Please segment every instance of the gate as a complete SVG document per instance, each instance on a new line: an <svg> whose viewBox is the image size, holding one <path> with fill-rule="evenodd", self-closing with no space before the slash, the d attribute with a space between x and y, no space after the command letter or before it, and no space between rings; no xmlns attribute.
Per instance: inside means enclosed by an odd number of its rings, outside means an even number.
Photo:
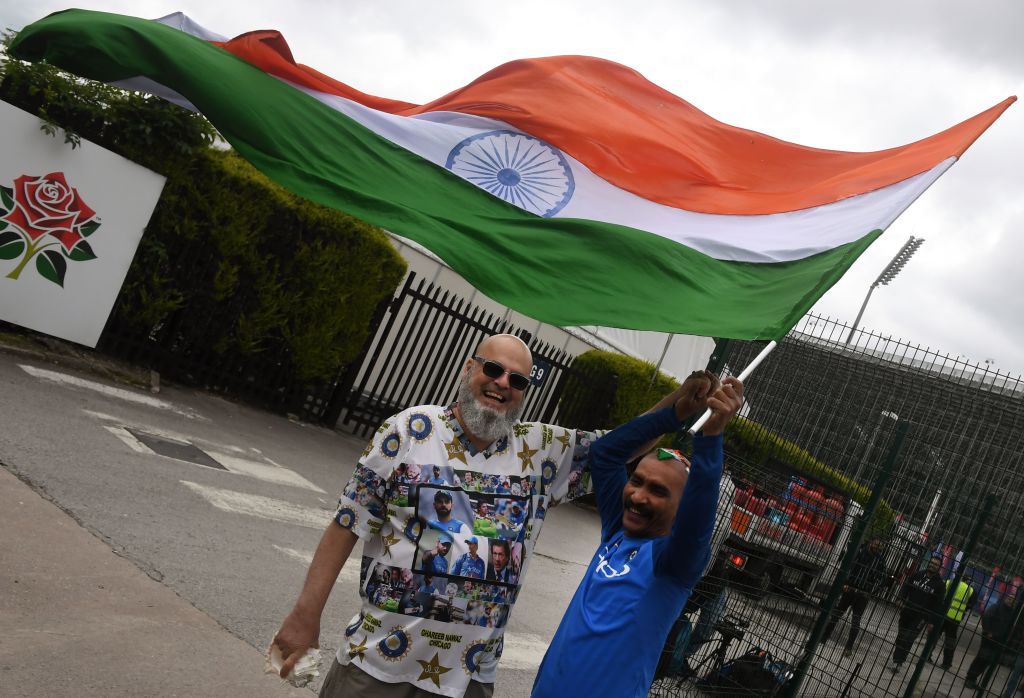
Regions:
<svg viewBox="0 0 1024 698"><path fill-rule="evenodd" d="M378 310L377 325L360 354L339 384L327 416L336 418L338 426L363 437L396 412L414 404L448 404L455 399L462 364L483 338L496 333L516 334L525 340L533 353L532 384L525 397L523 420L560 424L560 416L573 415L573 427L592 428L603 423L615 392L615 382L598 381L573 366L573 355L533 338L530 333L448 292L436 287L410 273L395 297ZM566 383L573 383L573 391L565 392Z"/></svg>

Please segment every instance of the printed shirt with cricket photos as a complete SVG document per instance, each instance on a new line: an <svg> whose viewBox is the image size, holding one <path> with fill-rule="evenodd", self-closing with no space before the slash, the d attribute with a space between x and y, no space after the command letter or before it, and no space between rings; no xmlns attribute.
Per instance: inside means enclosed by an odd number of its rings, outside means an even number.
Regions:
<svg viewBox="0 0 1024 698"><path fill-rule="evenodd" d="M503 645L503 632L523 580L548 507L590 491L588 456L590 444L599 434L537 423L516 423L512 431L481 452L471 445L450 406L414 406L386 420L371 439L340 499L334 521L357 534L364 542L360 576L361 612L347 627L336 657L341 665L350 663L384 682L405 682L438 695L463 696L470 680L493 684Z"/></svg>

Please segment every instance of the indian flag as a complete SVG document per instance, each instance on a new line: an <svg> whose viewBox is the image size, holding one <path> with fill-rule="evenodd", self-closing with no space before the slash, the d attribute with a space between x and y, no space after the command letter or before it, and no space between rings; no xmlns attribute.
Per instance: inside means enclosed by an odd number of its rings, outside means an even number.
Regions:
<svg viewBox="0 0 1024 698"><path fill-rule="evenodd" d="M534 318L557 325L597 325L747 339L780 337L830 288L875 239L969 147L1016 98L1011 98L947 130L914 143L877 152L842 152L806 147L719 122L624 66L591 57L565 56L513 61L432 102L420 105L371 96L296 62L281 34L257 30L227 41L178 14L155 21L70 9L26 27L10 47L15 58L44 60L84 77L136 87L171 98L204 114L240 154L278 183L311 200L337 208L425 245L486 295Z"/></svg>

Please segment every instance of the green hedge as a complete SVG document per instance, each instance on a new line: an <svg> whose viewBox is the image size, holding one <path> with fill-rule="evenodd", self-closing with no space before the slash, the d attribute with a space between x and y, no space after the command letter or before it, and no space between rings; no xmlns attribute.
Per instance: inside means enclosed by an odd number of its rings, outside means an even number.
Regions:
<svg viewBox="0 0 1024 698"><path fill-rule="evenodd" d="M180 308L202 325L195 327L218 353L236 352L244 356L286 348L298 380L328 379L356 356L364 341L370 318L380 300L391 294L404 274L406 265L382 232L336 211L302 200L269 181L246 162L231 152L213 150L197 153L185 168L169 179L122 292L118 313L142 333L163 322L167 314ZM174 251L203 250L199 261ZM192 339L197 333L186 328L184 335ZM197 275L196 263L204 270Z"/></svg>
<svg viewBox="0 0 1024 698"><path fill-rule="evenodd" d="M44 64L26 64L3 56L0 65L0 99L40 116L51 133L58 134L57 125L67 130L66 140L75 145L79 135L167 176L167 181L115 307L114 321L142 339L161 335L179 356L200 356L205 352L246 360L264 355L284 364L283 373L300 381L328 380L356 356L365 339L370 318L378 303L393 292L407 267L382 232L344 214L300 199L274 184L232 152L215 147L216 132L202 117L157 99L74 78Z"/></svg>
<svg viewBox="0 0 1024 698"><path fill-rule="evenodd" d="M604 428L609 428L620 425L634 416L644 412L668 393L678 388L678 383L668 375L659 371L652 387L651 378L655 371L654 364L616 353L596 350L590 350L577 357L573 364L574 368L584 371L592 382L608 384L613 380L612 375L617 376L617 387Z"/></svg>

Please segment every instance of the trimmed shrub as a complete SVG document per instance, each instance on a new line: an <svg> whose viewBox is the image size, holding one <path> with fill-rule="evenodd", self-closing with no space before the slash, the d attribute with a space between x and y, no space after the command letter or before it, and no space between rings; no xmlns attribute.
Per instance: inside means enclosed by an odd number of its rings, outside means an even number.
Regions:
<svg viewBox="0 0 1024 698"><path fill-rule="evenodd" d="M678 383L660 370L652 386L655 368L653 363L619 354L597 350L590 350L576 357L573 367L586 373L592 382L598 384L611 382L617 376L617 387L605 423L597 426L607 428L617 426L644 412L664 396L678 387ZM567 393L572 395L571 389L567 386Z"/></svg>

